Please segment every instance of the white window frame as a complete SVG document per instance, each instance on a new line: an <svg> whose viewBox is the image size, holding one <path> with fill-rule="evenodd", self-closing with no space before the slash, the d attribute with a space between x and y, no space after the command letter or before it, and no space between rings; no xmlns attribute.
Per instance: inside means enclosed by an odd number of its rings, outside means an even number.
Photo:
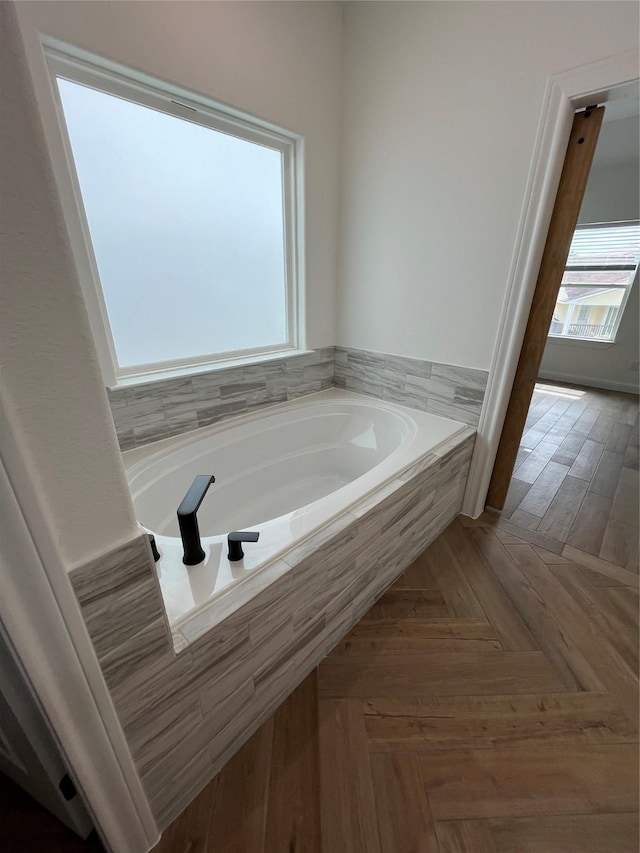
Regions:
<svg viewBox="0 0 640 853"><path fill-rule="evenodd" d="M625 292L620 305L615 326L610 338L597 339L585 337L548 333L547 337L554 343L585 345L600 347L608 347L616 343L621 322L633 287L638 276L639 265L635 271L634 277L628 286L618 285L612 286L612 289L624 289ZM591 223L579 223L574 230L585 229L593 229L616 226L620 227L639 224L639 220L624 220L618 221Z"/></svg>
<svg viewBox="0 0 640 853"><path fill-rule="evenodd" d="M168 376L183 375L226 366L257 361L280 354L304 352L304 264L302 258L304 242L303 199L302 195L304 142L301 136L257 119L205 97L94 56L51 39L43 39L43 46L65 159L64 180L68 181L75 210L63 205L105 383L111 388ZM282 155L283 171L283 218L286 320L287 340L282 344L125 367L119 366L107 309L96 261L57 82L57 76L185 120L196 121L200 125L279 151Z"/></svg>

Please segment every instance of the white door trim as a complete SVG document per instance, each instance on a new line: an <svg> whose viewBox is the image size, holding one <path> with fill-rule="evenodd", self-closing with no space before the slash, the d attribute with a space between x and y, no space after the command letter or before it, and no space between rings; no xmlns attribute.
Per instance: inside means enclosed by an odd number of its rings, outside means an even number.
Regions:
<svg viewBox="0 0 640 853"><path fill-rule="evenodd" d="M68 799L60 790L60 785L68 770L55 738L50 730L27 674L21 666L1 621L0 623L0 770L26 791L38 802L82 838L86 838L96 823L88 811L81 791ZM17 525L11 525L9 536L19 533ZM9 512L12 516L16 504L12 502Z"/></svg>
<svg viewBox="0 0 640 853"><path fill-rule="evenodd" d="M0 553L0 619L28 677L74 778L82 792L108 849L117 853L146 853L158 842L159 832L132 758L64 566L57 554L56 543L37 493L37 479L30 470L3 400L0 397L0 503L2 507L2 549Z"/></svg>
<svg viewBox="0 0 640 853"><path fill-rule="evenodd" d="M509 276L490 368L490 372L462 509L464 515L477 518L483 510L518 362L565 155L574 113L579 109L591 104L602 103L613 88L638 79L638 54L634 50L548 78L542 107Z"/></svg>

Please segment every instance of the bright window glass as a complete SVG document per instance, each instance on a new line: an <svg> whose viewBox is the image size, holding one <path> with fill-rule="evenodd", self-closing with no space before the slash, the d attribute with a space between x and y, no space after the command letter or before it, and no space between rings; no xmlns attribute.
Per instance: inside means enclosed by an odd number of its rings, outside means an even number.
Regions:
<svg viewBox="0 0 640 853"><path fill-rule="evenodd" d="M576 230L572 242L549 333L554 336L610 341L614 340L640 260L640 224L636 222L626 222L579 226Z"/></svg>
<svg viewBox="0 0 640 853"><path fill-rule="evenodd" d="M58 76L57 83L93 250L120 372L159 363L177 363L214 356L286 347L289 336L282 151L213 128Z"/></svg>

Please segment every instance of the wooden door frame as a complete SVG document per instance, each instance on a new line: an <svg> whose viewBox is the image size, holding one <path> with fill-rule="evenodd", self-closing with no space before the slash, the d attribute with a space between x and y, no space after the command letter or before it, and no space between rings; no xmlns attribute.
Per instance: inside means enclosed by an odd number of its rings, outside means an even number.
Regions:
<svg viewBox="0 0 640 853"><path fill-rule="evenodd" d="M606 102L614 89L638 79L638 54L634 50L548 78L534 148L508 281L507 289L498 326L486 392L462 510L464 514L476 519L483 511L518 363L559 183L575 112L591 104Z"/></svg>
<svg viewBox="0 0 640 853"><path fill-rule="evenodd" d="M560 180L520 355L505 418L486 500L487 507L502 511L504 506L547 340L548 333L588 180L605 110L603 106L595 106L575 113Z"/></svg>

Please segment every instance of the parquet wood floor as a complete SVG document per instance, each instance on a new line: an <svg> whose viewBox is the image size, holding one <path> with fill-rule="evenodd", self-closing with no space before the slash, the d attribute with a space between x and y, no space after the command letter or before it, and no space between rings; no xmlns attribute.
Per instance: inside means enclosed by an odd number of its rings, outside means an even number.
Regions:
<svg viewBox="0 0 640 853"><path fill-rule="evenodd" d="M541 382L536 385L507 498L501 517L524 529L537 532L546 538L636 572L638 568L639 513L638 502L639 487L638 458L639 437L638 396L595 389L573 387Z"/></svg>
<svg viewBox="0 0 640 853"><path fill-rule="evenodd" d="M156 853L638 853L638 573L528 529L524 538L517 523L487 514L476 521L459 518L434 542L250 740L164 834Z"/></svg>

